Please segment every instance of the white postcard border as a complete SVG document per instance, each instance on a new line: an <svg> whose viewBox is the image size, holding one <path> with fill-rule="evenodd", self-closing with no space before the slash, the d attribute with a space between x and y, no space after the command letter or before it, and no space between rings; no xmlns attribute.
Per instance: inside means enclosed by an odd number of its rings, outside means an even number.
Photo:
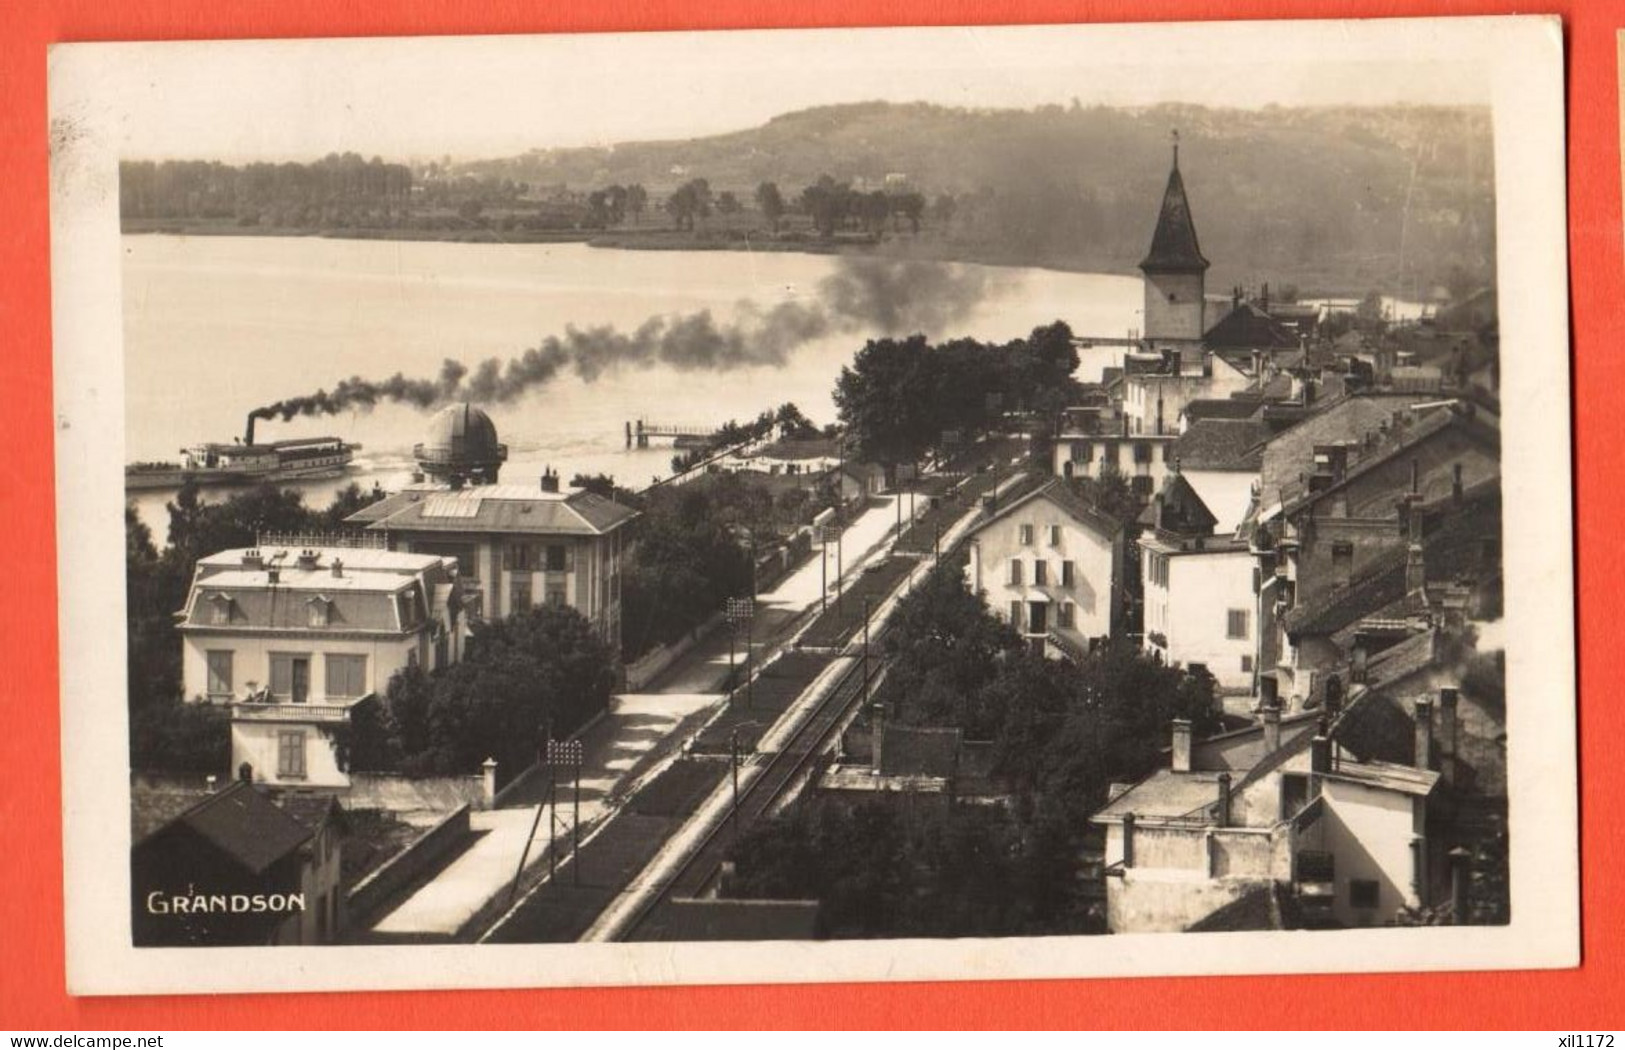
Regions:
<svg viewBox="0 0 1625 1050"><path fill-rule="evenodd" d="M1170 936L1165 934L943 941L425 946L191 949L136 949L130 946L128 777L122 550L124 414L117 162L126 145L119 98L140 73L142 48L215 47L208 43L58 46L50 53L52 240L66 930L69 991L75 994L193 993L538 986L807 982L1545 968L1575 966L1580 958L1562 31L1555 16L1378 21L1129 26L1055 29L1059 32L1108 31L1151 51L1176 46L1219 56L1244 33L1249 44L1350 55L1447 53L1453 61L1482 63L1493 84L1502 355L1504 497L1508 518L1505 566L1512 922L1509 926ZM966 29L779 31L912 33L928 48L934 34L1033 33L980 26ZM380 41L329 41L335 61L350 47L378 47Z"/></svg>

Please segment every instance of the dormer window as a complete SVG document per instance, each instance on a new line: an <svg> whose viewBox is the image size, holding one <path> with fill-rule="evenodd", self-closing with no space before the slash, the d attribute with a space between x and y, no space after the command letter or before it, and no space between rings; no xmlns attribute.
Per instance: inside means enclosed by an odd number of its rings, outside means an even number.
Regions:
<svg viewBox="0 0 1625 1050"><path fill-rule="evenodd" d="M213 625L229 625L231 621L233 599L228 595L217 593L210 596L208 600L210 605L209 622Z"/></svg>
<svg viewBox="0 0 1625 1050"><path fill-rule="evenodd" d="M330 625L332 601L324 595L318 595L308 600L307 605L307 626L314 628L324 628Z"/></svg>

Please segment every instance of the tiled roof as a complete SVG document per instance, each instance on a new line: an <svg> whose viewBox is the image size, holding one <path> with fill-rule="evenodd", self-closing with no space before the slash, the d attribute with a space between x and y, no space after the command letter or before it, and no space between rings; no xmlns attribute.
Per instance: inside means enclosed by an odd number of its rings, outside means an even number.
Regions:
<svg viewBox="0 0 1625 1050"><path fill-rule="evenodd" d="M1157 497L1153 498L1140 515L1139 522L1176 535L1205 536L1211 535L1218 519L1181 473L1170 473L1156 495L1161 500L1161 524L1157 523Z"/></svg>
<svg viewBox="0 0 1625 1050"><path fill-rule="evenodd" d="M1125 814L1132 813L1138 818L1177 818L1200 819L1205 807L1216 807L1218 800L1218 772L1199 771L1183 772L1160 769L1113 799L1094 816L1097 821L1120 820Z"/></svg>
<svg viewBox="0 0 1625 1050"><path fill-rule="evenodd" d="M976 527L977 532L1012 513L1015 509L1034 499L1046 499L1081 524L1085 525L1102 537L1114 537L1122 531L1123 526L1098 508L1082 495L1069 479L1051 478L1031 492L1007 502L992 516Z"/></svg>
<svg viewBox="0 0 1625 1050"><path fill-rule="evenodd" d="M1318 491L1311 491L1297 484L1283 486L1283 512L1291 514L1313 505L1330 494L1341 490L1366 473L1450 429L1456 429L1486 445L1493 445L1498 455L1500 439L1499 432L1495 427L1448 407L1438 407L1423 412L1406 426L1393 428L1372 447L1356 446L1342 478Z"/></svg>
<svg viewBox="0 0 1625 1050"><path fill-rule="evenodd" d="M334 631L401 632L395 592L348 592L335 589L319 590L315 587L291 588L263 583L253 587L230 579L238 575L232 572L224 583L212 577L200 581L192 590L182 627L192 629L227 631L247 629L312 629L310 612L313 602L326 605L326 624L319 630ZM214 611L217 605L226 606L228 622L216 624ZM417 597L420 624L428 618L422 613L423 595ZM402 581L402 589L413 584L409 577Z"/></svg>
<svg viewBox="0 0 1625 1050"><path fill-rule="evenodd" d="M1209 328L1204 337L1204 344L1211 349L1284 349L1298 347L1298 338L1256 304L1251 302L1242 302Z"/></svg>
<svg viewBox="0 0 1625 1050"><path fill-rule="evenodd" d="M237 781L213 794L148 836L148 840L175 825L182 825L235 860L256 876L297 849L311 837L311 831L273 803L255 786L245 781Z"/></svg>
<svg viewBox="0 0 1625 1050"><path fill-rule="evenodd" d="M338 804L334 795L328 792L282 792L274 800L275 804L302 826L314 833L334 815Z"/></svg>
<svg viewBox="0 0 1625 1050"><path fill-rule="evenodd" d="M1500 490L1498 480L1482 486L1458 507L1448 500L1425 510L1423 549L1425 577L1431 581L1449 580L1481 570L1485 554L1484 541L1501 538ZM1288 611L1282 623L1290 635L1330 635L1365 617L1375 615L1407 597L1406 576L1407 549L1402 543L1374 559L1360 576L1314 601Z"/></svg>
<svg viewBox="0 0 1625 1050"><path fill-rule="evenodd" d="M1262 468L1263 456L1262 447L1272 434L1271 429L1261 421L1248 418L1202 418L1194 420L1175 442L1172 451L1182 469L1259 472ZM1257 403L1248 407L1256 411Z"/></svg>
<svg viewBox="0 0 1625 1050"><path fill-rule="evenodd" d="M574 491L567 494L548 493L520 485L471 486L463 489L412 487L354 514L348 521L367 524L368 529L410 532L487 532L532 535L601 535L634 518L637 512L603 496L588 491Z"/></svg>
<svg viewBox="0 0 1625 1050"><path fill-rule="evenodd" d="M1416 766L1390 762L1373 761L1357 763L1339 763L1326 775L1328 779L1348 781L1366 786L1382 788L1413 795L1425 795L1430 793L1439 780L1440 774L1434 771L1421 769Z"/></svg>
<svg viewBox="0 0 1625 1050"><path fill-rule="evenodd" d="M1148 255L1140 262L1140 269L1149 272L1203 272L1209 267L1209 262L1201 253L1182 177L1176 165L1170 173Z"/></svg>
<svg viewBox="0 0 1625 1050"><path fill-rule="evenodd" d="M1266 506L1278 497L1282 488L1296 484L1298 474L1311 461L1314 445L1358 437L1375 430L1398 408L1406 407L1416 399L1407 395L1364 394L1319 402L1308 416L1270 439L1263 451L1262 499Z"/></svg>
<svg viewBox="0 0 1625 1050"><path fill-rule="evenodd" d="M1210 419L1240 420L1249 419L1258 414L1262 406L1258 401L1251 399L1221 398L1204 398L1189 400L1183 410L1184 415L1191 420Z"/></svg>

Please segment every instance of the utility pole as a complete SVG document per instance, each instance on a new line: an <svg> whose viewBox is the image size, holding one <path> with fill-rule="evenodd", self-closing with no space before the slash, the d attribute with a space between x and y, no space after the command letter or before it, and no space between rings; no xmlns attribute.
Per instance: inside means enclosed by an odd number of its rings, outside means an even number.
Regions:
<svg viewBox="0 0 1625 1050"><path fill-rule="evenodd" d="M828 588L827 573L828 557L827 526L818 526L819 532L819 540L821 548L821 572L820 611L821 615L827 611L827 594Z"/></svg>
<svg viewBox="0 0 1625 1050"><path fill-rule="evenodd" d="M863 692L863 704L868 704L870 689L869 647L870 637L869 629L870 609L871 596L866 594L863 603L864 608L862 666Z"/></svg>
<svg viewBox="0 0 1625 1050"><path fill-rule="evenodd" d="M739 794L738 773L739 765L738 728L736 725L730 733L730 767L732 782L732 803L731 820L733 837L737 840L739 832Z"/></svg>

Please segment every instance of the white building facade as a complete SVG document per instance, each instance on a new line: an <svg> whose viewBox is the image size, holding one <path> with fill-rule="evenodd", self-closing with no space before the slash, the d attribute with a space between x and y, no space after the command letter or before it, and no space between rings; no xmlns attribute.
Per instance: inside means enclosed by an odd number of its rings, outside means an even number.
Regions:
<svg viewBox="0 0 1625 1050"><path fill-rule="evenodd" d="M1110 637L1118 625L1121 603L1123 540L1122 527L1088 504L1064 479L1056 479L1006 507L972 531L967 575L969 587L987 601L993 613L1006 621L1034 645L1056 649L1065 654L1085 652L1093 641Z"/></svg>
<svg viewBox="0 0 1625 1050"><path fill-rule="evenodd" d="M231 705L233 770L250 765L256 782L321 787L346 786L350 781L337 756L336 740L354 705L383 691L394 673L415 664L428 672L461 659L470 607L453 558L372 548L230 549L199 560L180 625L185 696L192 701Z"/></svg>

